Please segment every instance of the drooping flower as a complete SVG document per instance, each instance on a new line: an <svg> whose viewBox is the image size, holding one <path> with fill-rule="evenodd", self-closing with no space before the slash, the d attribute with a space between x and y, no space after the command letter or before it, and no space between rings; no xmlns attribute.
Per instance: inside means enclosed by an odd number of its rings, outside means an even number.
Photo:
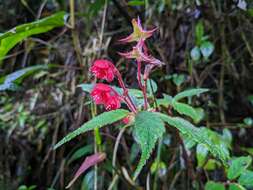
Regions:
<svg viewBox="0 0 253 190"><path fill-rule="evenodd" d="M130 52L124 52L126 53L119 52L120 55L123 56L128 59L136 59L137 61L144 62L154 65L159 66L163 65L164 63L150 55L147 54L146 47L145 43L143 39L141 39L133 48Z"/></svg>
<svg viewBox="0 0 253 190"><path fill-rule="evenodd" d="M111 87L108 85L101 83L97 83L94 87L92 91L91 90L91 95L95 103L99 105L99 104L104 105L107 111L112 110L114 110L120 108L121 102L121 98L119 94Z"/></svg>
<svg viewBox="0 0 253 190"><path fill-rule="evenodd" d="M158 29L156 28L149 30L147 30L143 29L142 25L141 24L140 18L138 17L136 21L136 19L132 19L133 32L130 35L125 38L118 40L121 42L126 43L133 42L137 42L141 40L141 39L144 40L152 36L153 32Z"/></svg>
<svg viewBox="0 0 253 190"><path fill-rule="evenodd" d="M109 61L104 59L98 59L100 60L96 60L93 64L90 70L97 78L102 79L103 79L109 82L113 81L115 73L114 72L115 68L113 64Z"/></svg>

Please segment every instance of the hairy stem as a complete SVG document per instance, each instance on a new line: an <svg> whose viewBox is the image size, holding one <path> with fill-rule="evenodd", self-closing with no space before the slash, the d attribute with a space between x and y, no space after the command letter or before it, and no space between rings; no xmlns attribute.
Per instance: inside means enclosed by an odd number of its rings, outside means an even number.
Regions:
<svg viewBox="0 0 253 190"><path fill-rule="evenodd" d="M135 113L137 113L137 109L130 96L129 97L128 89L126 88L121 75L116 67L115 66L114 72L115 70L115 76L116 74L119 84L119 85L123 90L123 97L130 110L134 112Z"/></svg>
<svg viewBox="0 0 253 190"><path fill-rule="evenodd" d="M141 76L141 61L138 61L137 59L137 78L139 86L143 93L144 101L144 108L146 111L148 107L147 94L146 90L147 88L147 80L144 80L144 85L142 85Z"/></svg>

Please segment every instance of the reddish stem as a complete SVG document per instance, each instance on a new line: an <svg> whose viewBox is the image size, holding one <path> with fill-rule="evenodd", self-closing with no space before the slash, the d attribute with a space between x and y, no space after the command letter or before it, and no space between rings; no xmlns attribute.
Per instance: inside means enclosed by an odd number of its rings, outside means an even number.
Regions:
<svg viewBox="0 0 253 190"><path fill-rule="evenodd" d="M143 91L143 86L141 80L141 61L137 60L137 78L140 89Z"/></svg>
<svg viewBox="0 0 253 190"><path fill-rule="evenodd" d="M114 66L115 75L116 75L120 86L123 90L123 97L130 110L134 112L135 113L137 113L137 109L130 96L129 97L128 89L126 88L121 75L117 68L115 67Z"/></svg>
<svg viewBox="0 0 253 190"><path fill-rule="evenodd" d="M141 78L141 61L137 60L137 77L139 86L143 93L144 101L144 110L147 110L148 106L147 93L146 91L147 87L147 80L144 80L144 85L142 85Z"/></svg>
<svg viewBox="0 0 253 190"><path fill-rule="evenodd" d="M144 98L144 108L146 111L148 107L147 94L147 80L144 80L143 94Z"/></svg>

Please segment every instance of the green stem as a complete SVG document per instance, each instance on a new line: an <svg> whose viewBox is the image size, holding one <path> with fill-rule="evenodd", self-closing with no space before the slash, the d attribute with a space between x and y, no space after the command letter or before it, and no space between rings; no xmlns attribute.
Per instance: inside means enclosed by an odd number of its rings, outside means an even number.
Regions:
<svg viewBox="0 0 253 190"><path fill-rule="evenodd" d="M101 147L101 141L102 143L101 136L99 130L99 128L95 128L94 131L94 153L100 152L102 148ZM94 178L94 190L97 190L97 186L98 182L97 184L98 169L97 165L95 165ZM92 103L91 106L91 110L92 118L94 118L97 114L97 109L96 105Z"/></svg>
<svg viewBox="0 0 253 190"><path fill-rule="evenodd" d="M161 154L162 142L162 137L159 141L157 153L156 162L158 168L156 169L154 181L153 188L153 190L157 190L157 186L158 174L159 167Z"/></svg>

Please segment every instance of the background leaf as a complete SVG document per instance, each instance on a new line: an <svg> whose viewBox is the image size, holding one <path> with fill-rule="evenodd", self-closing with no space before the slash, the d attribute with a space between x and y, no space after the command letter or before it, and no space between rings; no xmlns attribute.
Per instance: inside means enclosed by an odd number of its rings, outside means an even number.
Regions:
<svg viewBox="0 0 253 190"><path fill-rule="evenodd" d="M36 72L44 69L48 69L50 67L47 65L36 65L38 66L33 66L22 69L19 70L5 76L0 78L0 83L3 83L1 84L0 85L0 91L8 90L12 90L14 88L12 87L17 87L17 84L21 83L24 78L30 76L30 75L35 73Z"/></svg>
<svg viewBox="0 0 253 190"><path fill-rule="evenodd" d="M206 59L210 57L214 50L214 46L212 42L206 41L202 43L200 47L200 50L204 58Z"/></svg>
<svg viewBox="0 0 253 190"><path fill-rule="evenodd" d="M200 60L201 55L199 47L195 46L191 51L190 53L192 60L196 61Z"/></svg>
<svg viewBox="0 0 253 190"><path fill-rule="evenodd" d="M245 157L241 156L243 157L240 157L233 159L230 166L228 170L227 177L231 180L236 178L240 176L242 172L244 172L249 165L251 164L252 160L253 159L249 156Z"/></svg>
<svg viewBox="0 0 253 190"><path fill-rule="evenodd" d="M197 123L201 120L203 115L199 113L196 109L191 106L187 104L174 101L172 101L172 105L175 110L181 114L182 114L186 115L190 117L195 121L193 122Z"/></svg>
<svg viewBox="0 0 253 190"><path fill-rule="evenodd" d="M144 6L145 5L145 1L141 0L132 0L128 2L128 5L131 6Z"/></svg>
<svg viewBox="0 0 253 190"><path fill-rule="evenodd" d="M243 171L239 178L238 182L242 185L246 186L247 187L251 187L252 189L253 185L253 171L248 170L244 170L246 171Z"/></svg>
<svg viewBox="0 0 253 190"><path fill-rule="evenodd" d="M180 100L181 99L186 97L190 97L193 96L198 95L200 94L208 91L208 89L202 88L198 88L196 89L192 89L186 90L177 94L173 99L176 101Z"/></svg>
<svg viewBox="0 0 253 190"><path fill-rule="evenodd" d="M53 28L63 26L65 22L67 15L65 12L59 12L55 14L37 21L21 25L18 26L0 35L0 62L9 51L12 48L19 42L32 35L43 33L53 29Z"/></svg>
<svg viewBox="0 0 253 190"><path fill-rule="evenodd" d="M205 163L208 153L208 149L206 148L207 147L201 144L198 144L196 150L198 167L202 167Z"/></svg>
<svg viewBox="0 0 253 190"><path fill-rule="evenodd" d="M212 181L208 181L205 186L205 190L225 190L225 186L221 183L219 183Z"/></svg>

